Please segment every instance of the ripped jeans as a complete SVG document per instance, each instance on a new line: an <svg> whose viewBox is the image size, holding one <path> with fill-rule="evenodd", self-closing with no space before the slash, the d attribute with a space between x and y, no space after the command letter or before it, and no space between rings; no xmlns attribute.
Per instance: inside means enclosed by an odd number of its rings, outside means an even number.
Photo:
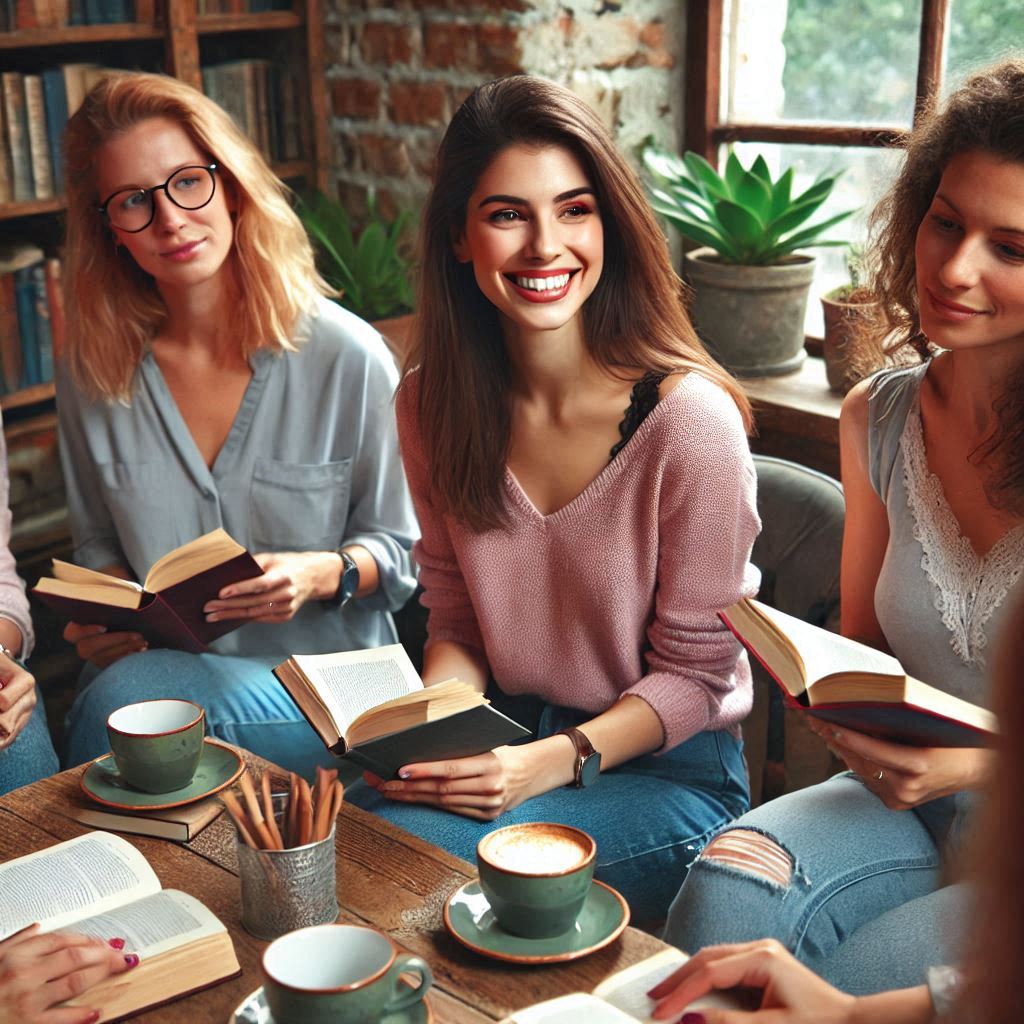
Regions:
<svg viewBox="0 0 1024 1024"><path fill-rule="evenodd" d="M596 877L617 889L629 902L634 923L660 923L689 866L706 841L717 829L750 806L741 741L725 731L699 733L662 755L646 754L602 773L592 786L582 789L560 787L526 801L491 822L482 822L429 806L390 801L361 781L346 789L346 799L472 863L479 839L499 827L526 821L551 821L574 825L591 834L598 843ZM494 705L542 738L592 717L578 710L550 705L530 697L511 697L494 692Z"/></svg>
<svg viewBox="0 0 1024 1024"><path fill-rule="evenodd" d="M663 938L691 954L708 945L773 937L836 987L856 995L923 984L928 966L957 962L959 932L969 897L964 885L942 885L941 873L942 851L962 822L953 797L935 801L915 811L891 811L850 772L755 808L720 832L692 867L671 909Z"/></svg>

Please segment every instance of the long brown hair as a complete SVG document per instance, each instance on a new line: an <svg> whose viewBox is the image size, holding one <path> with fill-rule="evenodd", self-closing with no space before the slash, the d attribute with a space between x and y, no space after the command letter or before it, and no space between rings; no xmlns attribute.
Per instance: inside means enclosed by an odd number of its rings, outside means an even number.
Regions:
<svg viewBox="0 0 1024 1024"><path fill-rule="evenodd" d="M405 366L406 374L418 364L420 430L430 461L435 500L440 508L477 531L497 527L505 521L501 487L510 439L510 414L507 400L511 371L497 311L476 285L472 265L457 262L452 243L464 229L469 198L487 167L502 150L514 144L563 146L579 160L596 192L604 233L604 265L600 280L583 308L584 334L590 355L601 365L620 372L696 370L729 392L750 429L749 405L738 384L704 350L684 310L682 284L671 265L665 238L647 203L640 184L595 113L569 89L535 77L520 75L497 80L476 88L452 118L438 151L433 185L422 220L416 339Z"/></svg>
<svg viewBox="0 0 1024 1024"><path fill-rule="evenodd" d="M311 310L317 294L333 293L317 274L310 242L288 199L289 191L275 176L255 146L219 106L188 85L162 74L129 73L107 76L92 89L68 125L65 142L67 162L67 232L66 271L68 319L75 326L69 335L67 357L76 382L92 397L128 401L134 373L146 346L166 316L166 307L152 279L126 254L117 254L107 225L98 211L95 154L106 141L151 118L166 118L180 125L200 149L218 163L218 174L235 198L233 257L240 294L245 298L231 314L242 352L246 357L259 346L294 351L299 319Z"/></svg>
<svg viewBox="0 0 1024 1024"><path fill-rule="evenodd" d="M1024 165L1024 60L1012 58L973 75L940 107L934 104L907 138L906 160L896 181L872 214L873 257L877 266L874 285L882 303L888 332L893 332L893 347L912 346L926 359L933 349L921 329L916 280L915 241L918 230L932 202L944 170L956 155L979 150ZM992 434L972 453L972 462L987 461L986 495L993 506L1024 516L1024 358L993 403L997 424Z"/></svg>
<svg viewBox="0 0 1024 1024"><path fill-rule="evenodd" d="M965 973L967 982L961 1003L962 1012L951 1019L996 1024L1018 1024L1021 1018L1020 976L1024 950L1024 816L1020 792L1024 782L1024 691L1021 686L1021 671L1024 666L1024 597L1004 619L995 666L994 705L998 720L997 765L975 835L973 885L974 902L971 935L966 945Z"/></svg>

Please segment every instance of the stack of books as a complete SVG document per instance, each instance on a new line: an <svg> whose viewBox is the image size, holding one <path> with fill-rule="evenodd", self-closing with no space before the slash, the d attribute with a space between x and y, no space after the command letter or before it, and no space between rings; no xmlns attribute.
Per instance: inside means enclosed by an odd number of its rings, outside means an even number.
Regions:
<svg viewBox="0 0 1024 1024"><path fill-rule="evenodd" d="M36 29L51 29L69 26L132 22L136 19L133 0L3 0L0 4L0 33Z"/></svg>
<svg viewBox="0 0 1024 1024"><path fill-rule="evenodd" d="M88 90L111 70L94 63L70 63L34 74L6 70L0 74L1 97L0 114L0 203L51 199L65 190L61 137L69 117L76 112Z"/></svg>
<svg viewBox="0 0 1024 1024"><path fill-rule="evenodd" d="M32 244L11 244L0 249L0 393L11 393L27 387L52 381L54 373L54 363L64 344L65 324L61 261L56 258L47 258L42 249Z"/></svg>

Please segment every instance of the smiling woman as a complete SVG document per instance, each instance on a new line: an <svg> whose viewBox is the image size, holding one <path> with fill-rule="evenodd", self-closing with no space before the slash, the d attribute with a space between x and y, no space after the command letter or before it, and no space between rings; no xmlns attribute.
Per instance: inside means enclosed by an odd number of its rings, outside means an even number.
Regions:
<svg viewBox="0 0 1024 1024"><path fill-rule="evenodd" d="M205 706L209 731L303 773L329 755L269 671L296 650L324 653L394 642L393 612L414 587L409 551L417 530L398 456L391 398L397 375L383 342L370 326L323 297L329 290L316 274L309 242L283 187L226 113L196 91L166 76L124 74L107 77L91 92L68 126L68 313L76 327L57 380L61 448L77 562L139 580L165 552L220 526L253 552L263 574L211 594L204 609L209 621L244 620L246 624L213 644L208 654L147 650L143 637L73 622L64 633L89 665L69 719L68 762L78 763L106 751L105 718L122 703L180 696Z"/></svg>
<svg viewBox="0 0 1024 1024"><path fill-rule="evenodd" d="M666 245L637 180L593 112L569 90L522 75L477 88L455 115L442 143L421 239L418 348L410 357L397 402L402 454L424 536L415 551L430 614L423 680L429 685L457 674L534 732L532 741L475 757L404 766L397 781L371 777L348 792L351 799L466 858L492 826L532 820L572 823L598 840L597 877L622 890L640 922L662 918L670 895L710 832L747 806L748 796L738 725L751 702L749 665L715 611L757 587L749 553L758 525L754 501L754 476L745 435L749 408L735 384L704 352L686 316Z"/></svg>

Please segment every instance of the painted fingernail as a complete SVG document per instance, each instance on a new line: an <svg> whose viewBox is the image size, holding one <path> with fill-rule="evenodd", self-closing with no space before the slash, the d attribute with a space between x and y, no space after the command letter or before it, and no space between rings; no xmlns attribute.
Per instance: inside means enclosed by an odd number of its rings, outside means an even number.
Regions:
<svg viewBox="0 0 1024 1024"><path fill-rule="evenodd" d="M100 1017L100 1010L94 1010L89 1013L89 1016L85 1018L83 1024L96 1024Z"/></svg>
<svg viewBox="0 0 1024 1024"><path fill-rule="evenodd" d="M139 956L134 953L124 954L124 960L129 968L135 968L139 963Z"/></svg>
<svg viewBox="0 0 1024 1024"><path fill-rule="evenodd" d="M116 950L122 950L125 945L125 938L116 937L108 940L108 945Z"/></svg>
<svg viewBox="0 0 1024 1024"><path fill-rule="evenodd" d="M705 1018L702 1013L688 1012L680 1019L679 1024L705 1024Z"/></svg>
<svg viewBox="0 0 1024 1024"><path fill-rule="evenodd" d="M403 779L407 779L411 777L412 773L408 769L404 769L399 771L399 777Z"/></svg>

